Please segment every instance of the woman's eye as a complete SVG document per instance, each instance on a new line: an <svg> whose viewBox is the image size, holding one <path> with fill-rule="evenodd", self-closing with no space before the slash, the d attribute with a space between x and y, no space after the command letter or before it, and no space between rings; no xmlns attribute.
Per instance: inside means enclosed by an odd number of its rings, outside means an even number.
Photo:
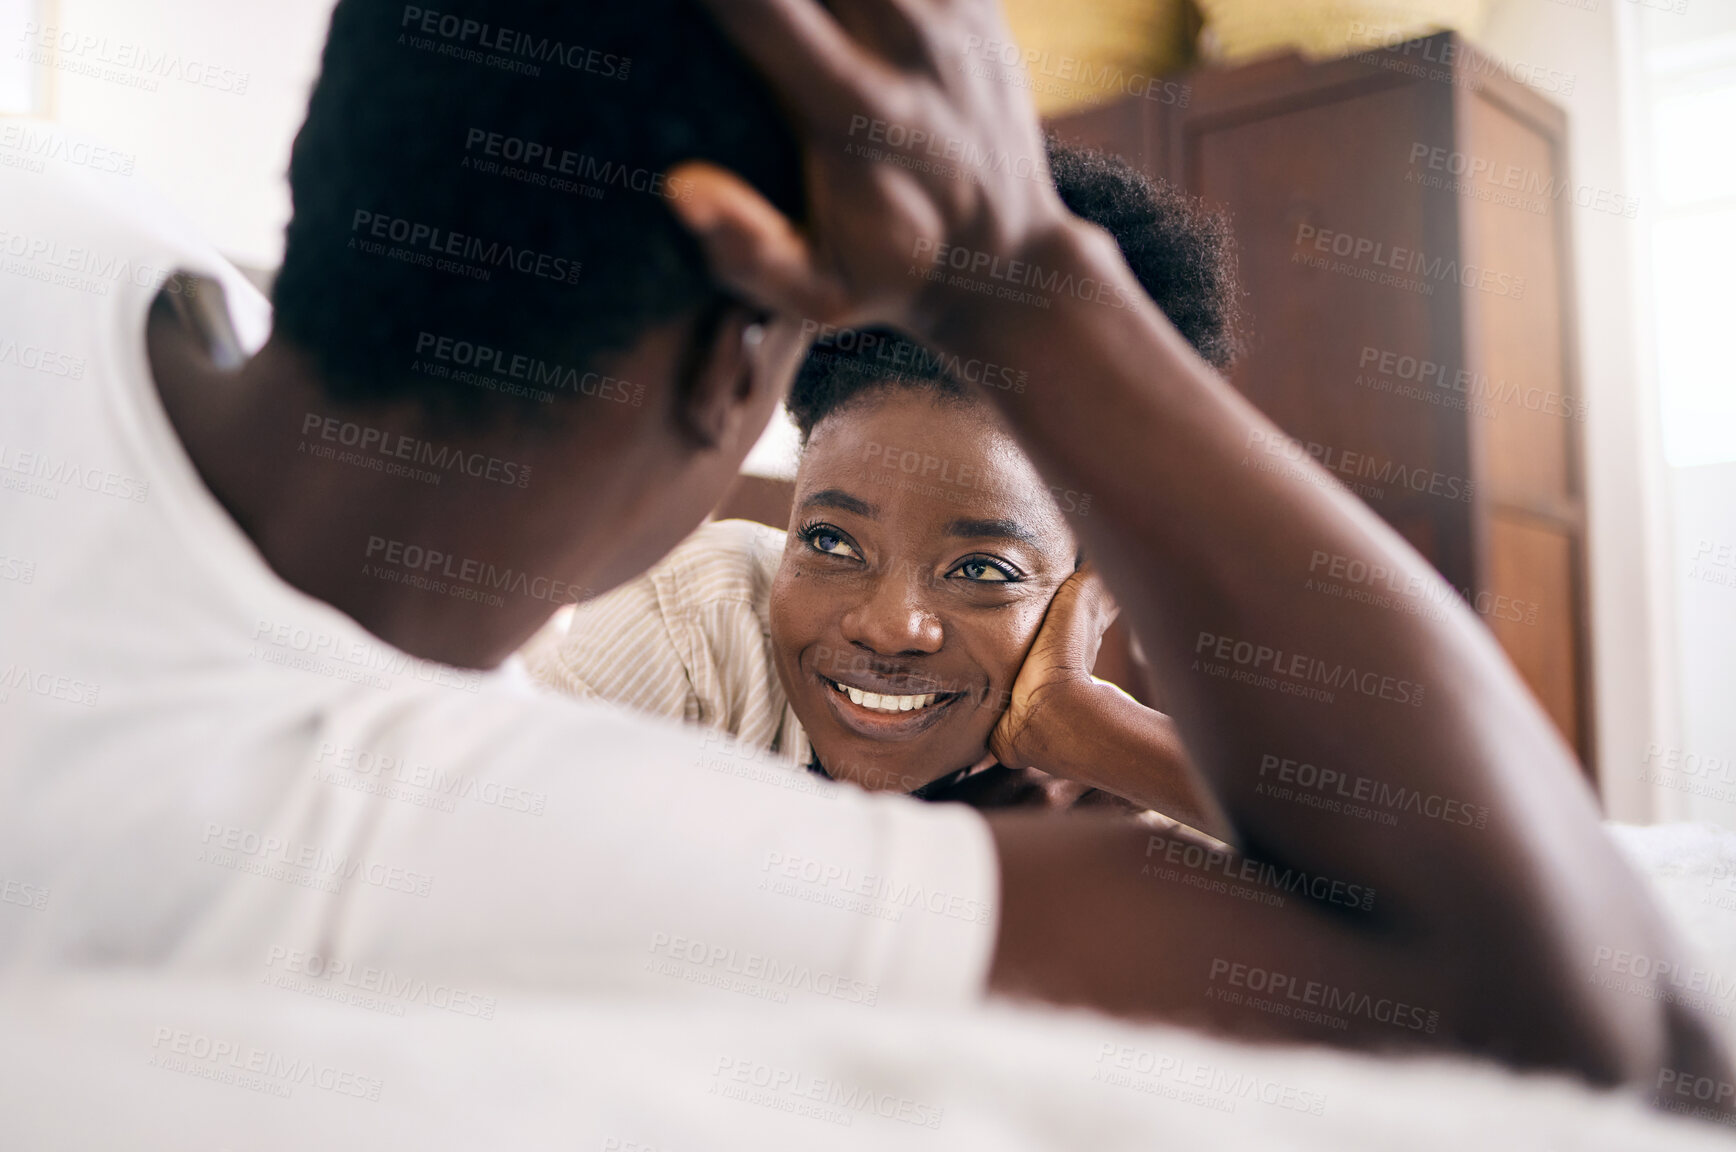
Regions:
<svg viewBox="0 0 1736 1152"><path fill-rule="evenodd" d="M861 559L859 553L837 532L825 529L815 529L807 533L807 541L814 550L824 554L856 559Z"/></svg>
<svg viewBox="0 0 1736 1152"><path fill-rule="evenodd" d="M978 582L1013 582L1016 578L1009 570L991 561L980 558L972 558L964 561L955 567L953 573L961 576L967 580Z"/></svg>

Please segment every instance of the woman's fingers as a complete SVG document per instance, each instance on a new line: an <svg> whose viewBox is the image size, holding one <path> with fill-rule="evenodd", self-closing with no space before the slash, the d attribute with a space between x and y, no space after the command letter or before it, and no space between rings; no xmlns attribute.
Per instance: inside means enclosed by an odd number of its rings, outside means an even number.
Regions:
<svg viewBox="0 0 1736 1152"><path fill-rule="evenodd" d="M868 104L868 93L887 78L887 70L859 47L842 25L815 0L701 0L724 31L773 88L789 115L809 129L835 129Z"/></svg>
<svg viewBox="0 0 1736 1152"><path fill-rule="evenodd" d="M1104 583L1087 562L1069 576L1057 590L1044 617L1033 651L1042 651L1042 657L1060 666L1088 674L1095 663L1104 634L1118 613L1118 608Z"/></svg>
<svg viewBox="0 0 1736 1152"><path fill-rule="evenodd" d="M1090 561L1086 559L1071 577L1080 582L1080 595L1083 602L1088 603L1098 619L1097 625L1099 636L1118 617L1120 609L1108 587Z"/></svg>
<svg viewBox="0 0 1736 1152"><path fill-rule="evenodd" d="M982 306L982 296L957 278L929 276L934 254L954 247L980 257L1016 259L1067 223L1067 213L1046 177L1036 119L1022 88L1004 86L963 66L971 43L1005 42L994 0L827 0L830 11L817 0L703 0L722 28L775 90L802 140L808 191L807 214L799 230L741 180L705 165L680 166L689 194L671 205L703 242L717 279L763 307L828 323L885 323L921 335L950 316Z"/></svg>
<svg viewBox="0 0 1736 1152"><path fill-rule="evenodd" d="M828 6L838 23L858 42L895 67L906 70L933 65L924 24L933 14L921 10L929 6L920 0L834 0Z"/></svg>
<svg viewBox="0 0 1736 1152"><path fill-rule="evenodd" d="M819 269L807 240L793 224L746 181L729 170L700 160L675 166L668 175L672 186L678 182L684 194L670 201L670 207L699 240L715 278L751 302L770 311L832 323L843 317L848 305L847 295L836 279Z"/></svg>

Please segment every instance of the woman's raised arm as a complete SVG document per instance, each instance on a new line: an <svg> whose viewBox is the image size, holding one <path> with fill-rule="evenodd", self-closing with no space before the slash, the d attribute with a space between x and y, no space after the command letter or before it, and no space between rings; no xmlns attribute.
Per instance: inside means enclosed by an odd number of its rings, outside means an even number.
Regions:
<svg viewBox="0 0 1736 1152"><path fill-rule="evenodd" d="M809 215L805 234L730 174L699 164L681 168L692 195L676 207L698 235L720 279L769 310L843 324L891 324L960 359L1011 366L1029 386L989 394L1047 480L1092 495L1091 513L1074 526L1133 625L1190 752L1247 854L1214 854L1180 839L1083 819L996 817L1004 891L993 983L1000 989L1234 1029L1366 1045L1438 1044L1650 1087L1667 1071L1728 1075L1705 1028L1653 988L1613 986L1608 956L1668 956L1675 947L1641 884L1615 852L1573 757L1468 609L1436 618L1383 612L1307 589L1319 556L1432 588L1440 578L1396 534L1306 458L1272 468L1288 446L1285 435L1207 367L1142 293L1109 236L1070 217L1055 199L1026 91L986 45L1011 43L993 3L952 0L714 0L712 10L782 97L806 151ZM1353 818L1312 801L1307 785L1274 786L1271 765L1307 765L1383 797L1404 796L1393 823ZM1434 815L1447 806L1475 815L1469 826Z"/></svg>

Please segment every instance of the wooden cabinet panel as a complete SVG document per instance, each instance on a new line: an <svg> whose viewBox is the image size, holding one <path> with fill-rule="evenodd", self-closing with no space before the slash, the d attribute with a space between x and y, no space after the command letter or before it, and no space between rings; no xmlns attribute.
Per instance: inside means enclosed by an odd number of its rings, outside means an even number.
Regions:
<svg viewBox="0 0 1736 1152"><path fill-rule="evenodd" d="M1432 518L1433 560L1457 586L1473 579L1471 543L1462 507L1469 480L1468 450L1462 425L1436 420L1418 364L1443 362L1460 343L1460 320L1456 286L1410 272L1419 255L1450 248L1455 221L1430 210L1430 196L1399 178L1421 122L1445 116L1450 94L1379 77L1337 85L1323 98L1277 109L1258 106L1202 121L1182 149L1188 190L1229 211L1240 236L1240 272L1247 291L1249 347L1232 374L1232 382L1292 436L1309 444L1328 467L1389 522Z"/></svg>
<svg viewBox="0 0 1736 1152"><path fill-rule="evenodd" d="M1465 138L1474 150L1449 153L1446 166L1477 170L1477 176L1448 177L1463 210L1465 271L1481 283L1466 289L1468 350L1474 367L1472 387L1486 393L1470 427L1481 440L1482 470L1488 495L1505 502L1558 506L1577 495L1571 477L1568 422L1577 408L1567 390L1564 359L1563 286L1560 261L1565 223L1546 190L1562 187L1550 141L1495 100L1476 95L1465 101Z"/></svg>
<svg viewBox="0 0 1736 1152"><path fill-rule="evenodd" d="M1577 556L1575 542L1568 533L1508 512L1495 512L1490 521L1490 576L1487 586L1478 592L1476 607L1546 711L1565 734L1580 728L1579 695L1576 682L1579 663L1575 618Z"/></svg>
<svg viewBox="0 0 1736 1152"><path fill-rule="evenodd" d="M1390 252L1390 237L1412 237L1421 229L1422 207L1416 190L1382 180L1390 155L1402 156L1405 144L1392 125L1410 122L1415 113L1413 92L1391 87L1350 99L1236 124L1202 134L1194 145L1189 190L1228 210L1233 220L1269 220L1268 233L1240 248L1238 268L1248 293L1250 346L1232 374L1235 384L1288 432L1301 439L1419 464L1441 464L1431 429L1422 421L1390 418L1406 406L1405 399L1359 385L1363 347L1428 348L1433 325L1428 297L1360 277L1361 273L1381 274L1366 250L1378 245ZM1296 378L1312 380L1313 387L1298 388ZM1307 340L1277 338L1311 332Z"/></svg>

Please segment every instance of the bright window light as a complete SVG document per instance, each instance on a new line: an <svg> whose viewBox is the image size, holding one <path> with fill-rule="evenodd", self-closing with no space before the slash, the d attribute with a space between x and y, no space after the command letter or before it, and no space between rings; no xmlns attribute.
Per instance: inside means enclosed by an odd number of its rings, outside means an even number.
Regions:
<svg viewBox="0 0 1736 1152"><path fill-rule="evenodd" d="M1736 460L1736 375L1729 338L1734 322L1730 269L1736 265L1736 205L1715 212L1691 214L1658 222L1654 235L1658 352L1665 454L1671 465L1686 466Z"/></svg>
<svg viewBox="0 0 1736 1152"><path fill-rule="evenodd" d="M1736 123L1736 68L1728 65L1673 78L1654 105L1655 183L1661 203L1653 233L1656 321L1664 451L1671 466L1694 466L1736 460L1736 361L1730 353L1728 337L1736 320L1736 293L1730 288L1729 271L1736 259L1736 148L1731 147L1731 126Z"/></svg>
<svg viewBox="0 0 1736 1152"><path fill-rule="evenodd" d="M1723 85L1700 91L1692 91L1657 101L1654 122L1658 165L1656 173L1657 187L1666 209L1696 206L1710 200L1736 195L1736 148L1731 147L1732 126L1736 124L1736 78L1726 72Z"/></svg>
<svg viewBox="0 0 1736 1152"><path fill-rule="evenodd" d="M37 89L36 70L30 61L26 30L37 17L39 0L0 0L0 115L27 115L37 111L35 97Z"/></svg>

